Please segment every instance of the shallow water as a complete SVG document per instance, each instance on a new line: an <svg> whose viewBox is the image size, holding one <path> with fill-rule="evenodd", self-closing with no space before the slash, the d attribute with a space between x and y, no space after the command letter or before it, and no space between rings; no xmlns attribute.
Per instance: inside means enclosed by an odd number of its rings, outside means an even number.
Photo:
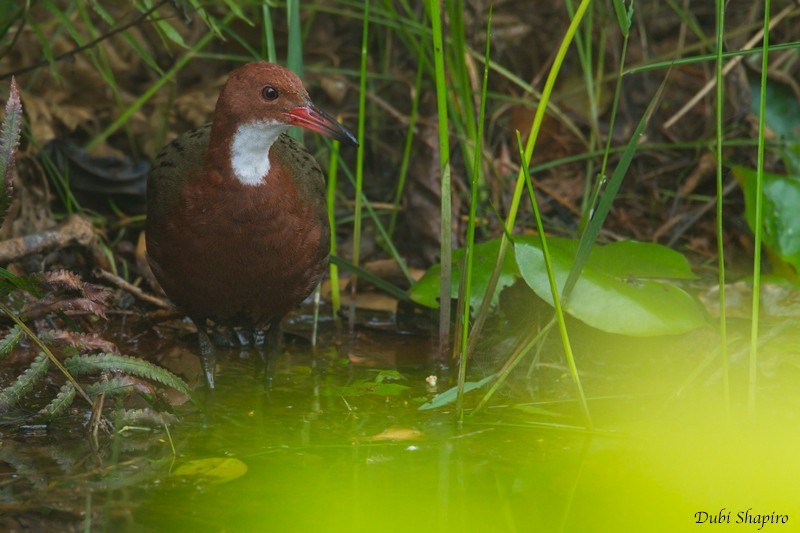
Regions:
<svg viewBox="0 0 800 533"><path fill-rule="evenodd" d="M211 396L197 394L202 411L189 404L178 409L183 420L171 427L174 458L167 438L136 435L115 438L110 448L93 454L80 434L72 441L53 439L54 430L18 441L35 445L16 451L35 465L40 481L28 479L24 486L5 480L4 490L44 501L49 508L90 515L94 530L171 531L696 531L698 520L744 531L791 531L800 524L797 394L796 365L765 354L755 419L746 416L746 358L731 356L733 409L726 415L717 361L709 359L707 335L702 333L669 339L629 340L589 334L575 342L595 430L587 431L572 398L571 381L558 355L546 356L528 379L524 368L484 410L457 423L452 409L417 410L433 394L423 365L408 365L408 351L431 345L429 340L366 334L343 346L324 348L314 356L306 345L292 345L275 363L271 388L266 387L256 354L246 351L221 351L217 391ZM52 459L58 450L71 458L67 467ZM37 460L33 449L48 450L46 461ZM200 469L205 476L186 474L187 465ZM396 373L380 373L394 360ZM474 406L482 390L467 402ZM372 353L378 368L369 368ZM41 466L48 461L62 468Z"/></svg>

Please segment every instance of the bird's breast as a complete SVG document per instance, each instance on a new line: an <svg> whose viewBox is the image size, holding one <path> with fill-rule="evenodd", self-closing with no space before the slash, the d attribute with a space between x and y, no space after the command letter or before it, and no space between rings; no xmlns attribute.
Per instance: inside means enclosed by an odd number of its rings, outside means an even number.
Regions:
<svg viewBox="0 0 800 533"><path fill-rule="evenodd" d="M178 202L174 203L158 235L154 236L157 243L151 254L158 267L157 277L168 296L191 316L209 318L222 322L257 324L281 317L298 304L312 291L325 269L330 246L330 235L323 199L296 186L296 176L280 164L274 166L262 184L254 186L210 176L184 181Z"/></svg>

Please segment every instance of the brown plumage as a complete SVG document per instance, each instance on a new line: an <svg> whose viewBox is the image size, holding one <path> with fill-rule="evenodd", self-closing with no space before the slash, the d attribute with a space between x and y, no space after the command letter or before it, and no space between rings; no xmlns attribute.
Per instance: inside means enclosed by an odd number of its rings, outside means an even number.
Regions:
<svg viewBox="0 0 800 533"><path fill-rule="evenodd" d="M187 132L164 148L156 158L148 179L147 251L151 268L166 294L197 324L200 333L201 357L209 387L214 387L214 354L205 330L207 318L219 324L239 325L251 328L275 327L283 317L309 295L321 277L327 264L330 242L323 175L316 161L303 146L282 132L294 123L339 140L356 143L351 133L312 105L299 79L288 70L271 63L250 63L232 72L218 99L212 123Z"/></svg>

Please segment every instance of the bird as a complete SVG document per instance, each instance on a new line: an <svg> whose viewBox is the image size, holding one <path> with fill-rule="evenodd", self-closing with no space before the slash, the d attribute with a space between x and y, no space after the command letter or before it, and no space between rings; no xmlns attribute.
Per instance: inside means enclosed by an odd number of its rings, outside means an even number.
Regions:
<svg viewBox="0 0 800 533"><path fill-rule="evenodd" d="M298 126L350 145L359 145L353 133L313 104L301 80L288 68L260 60L233 69L220 92L211 122L182 134L158 153L148 174L145 240L149 266L165 294L197 327L201 364L208 389L215 389L215 351L208 333L208 325L240 326L248 330L280 334L280 321L313 291L327 267L330 248L330 233L326 203L326 182L319 165L305 147L286 133L291 126Z"/></svg>

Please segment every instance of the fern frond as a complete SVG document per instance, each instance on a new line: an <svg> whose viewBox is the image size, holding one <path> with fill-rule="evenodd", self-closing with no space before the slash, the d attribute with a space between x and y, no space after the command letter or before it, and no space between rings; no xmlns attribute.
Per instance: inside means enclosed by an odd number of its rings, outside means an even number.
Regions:
<svg viewBox="0 0 800 533"><path fill-rule="evenodd" d="M96 355L75 356L65 360L64 365L72 375L84 374L99 371L119 372L137 376L148 380L157 382L175 389L184 394L191 396L188 386L182 379L171 372L163 368L138 358L108 353L104 353Z"/></svg>
<svg viewBox="0 0 800 533"><path fill-rule="evenodd" d="M136 387L120 378L112 378L107 380L97 382L85 388L85 390L90 397L94 398L100 394L104 394L108 397L114 397L126 394Z"/></svg>
<svg viewBox="0 0 800 533"><path fill-rule="evenodd" d="M31 364L16 380L13 384L0 391L0 412L5 412L10 407L16 405L23 396L29 392L36 382L44 376L49 365L48 355L41 351Z"/></svg>
<svg viewBox="0 0 800 533"><path fill-rule="evenodd" d="M66 382L61 388L59 392L53 400L49 404L39 411L38 416L43 422L50 422L62 415L70 406L75 398L76 390L72 383Z"/></svg>
<svg viewBox="0 0 800 533"><path fill-rule="evenodd" d="M121 430L127 426L140 426L144 425L150 427L161 426L176 422L177 418L173 415L168 413L159 412L149 408L135 409L134 410L124 409L117 411L114 418L114 423L117 430Z"/></svg>
<svg viewBox="0 0 800 533"><path fill-rule="evenodd" d="M18 344L23 340L25 335L21 328L17 324L9 330L9 331L1 341L0 339L0 360L5 359Z"/></svg>

